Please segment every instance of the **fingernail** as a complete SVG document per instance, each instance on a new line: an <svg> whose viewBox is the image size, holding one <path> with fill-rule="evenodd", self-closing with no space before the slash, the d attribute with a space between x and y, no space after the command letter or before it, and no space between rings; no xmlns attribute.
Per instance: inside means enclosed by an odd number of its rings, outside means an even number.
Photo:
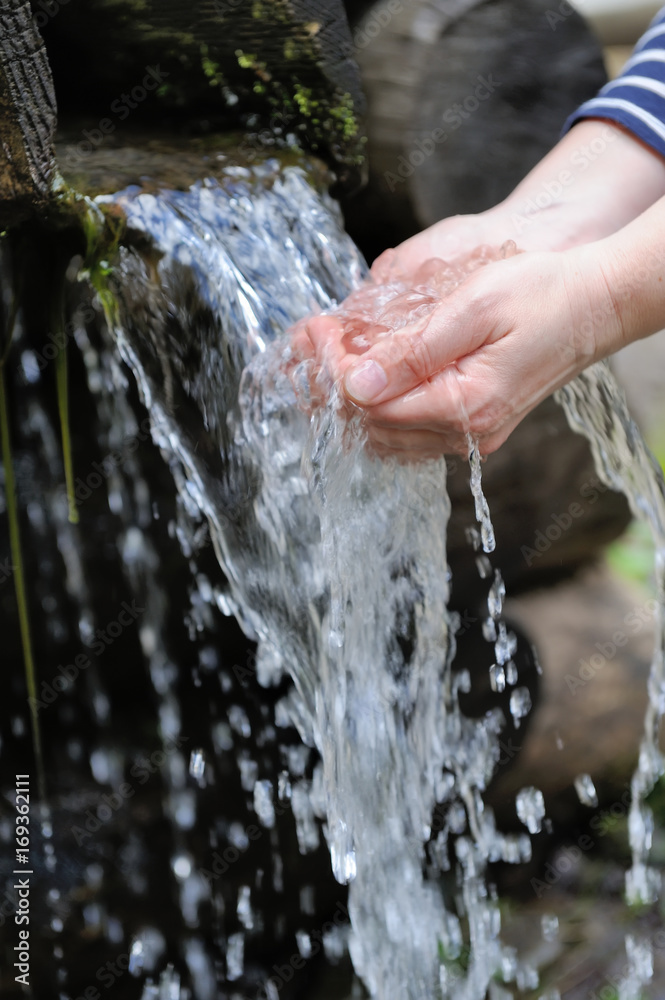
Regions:
<svg viewBox="0 0 665 1000"><path fill-rule="evenodd" d="M370 402L384 390L388 383L388 378L383 368L376 362L372 360L367 360L355 366L348 371L345 377L345 390L350 397L361 404Z"/></svg>

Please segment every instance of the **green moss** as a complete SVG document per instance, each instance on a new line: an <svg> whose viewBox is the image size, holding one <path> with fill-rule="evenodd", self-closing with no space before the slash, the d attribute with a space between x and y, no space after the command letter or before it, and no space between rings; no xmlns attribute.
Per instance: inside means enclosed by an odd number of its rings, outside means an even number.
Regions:
<svg viewBox="0 0 665 1000"><path fill-rule="evenodd" d="M359 127L351 95L347 91L342 97L339 104L330 110L331 117L342 125L342 133L345 139L350 139L354 138L358 135Z"/></svg>
<svg viewBox="0 0 665 1000"><path fill-rule="evenodd" d="M313 110L318 106L318 102L313 97L311 88L305 87L297 83L294 93L294 101L298 108L301 114L307 117L311 116Z"/></svg>
<svg viewBox="0 0 665 1000"><path fill-rule="evenodd" d="M241 49L237 49L235 52L239 66L244 69L255 69L259 65L258 58L255 54L245 53Z"/></svg>
<svg viewBox="0 0 665 1000"><path fill-rule="evenodd" d="M200 45L201 57L201 63L203 71L211 86L217 86L222 87L225 83L225 78L220 66L217 62L210 58L208 46L205 43Z"/></svg>

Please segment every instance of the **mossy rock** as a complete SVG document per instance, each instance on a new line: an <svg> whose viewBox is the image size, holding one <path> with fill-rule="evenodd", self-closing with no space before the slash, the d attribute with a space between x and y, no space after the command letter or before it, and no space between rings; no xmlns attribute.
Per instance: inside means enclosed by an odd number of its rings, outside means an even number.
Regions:
<svg viewBox="0 0 665 1000"><path fill-rule="evenodd" d="M88 133L106 118L116 128L147 119L175 130L182 127L191 132L219 131L239 127L284 138L293 136L303 148L316 153L334 167L339 182L347 188L360 182L365 154L361 123L363 107L359 73L352 55L352 39L340 0L210 0L81 0L75 6L50 0L37 1L33 9L47 46L61 118L84 117Z"/></svg>

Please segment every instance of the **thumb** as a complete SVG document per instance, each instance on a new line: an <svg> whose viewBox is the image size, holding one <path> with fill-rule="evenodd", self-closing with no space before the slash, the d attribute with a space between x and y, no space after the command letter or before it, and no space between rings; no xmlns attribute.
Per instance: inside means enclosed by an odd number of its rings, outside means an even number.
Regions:
<svg viewBox="0 0 665 1000"><path fill-rule="evenodd" d="M381 340L346 370L343 381L343 388L349 399L361 406L373 406L402 395L416 387L448 365L474 350L484 342L488 333L482 322L475 322L464 307L465 296L460 297L453 294L438 306L430 316Z"/></svg>

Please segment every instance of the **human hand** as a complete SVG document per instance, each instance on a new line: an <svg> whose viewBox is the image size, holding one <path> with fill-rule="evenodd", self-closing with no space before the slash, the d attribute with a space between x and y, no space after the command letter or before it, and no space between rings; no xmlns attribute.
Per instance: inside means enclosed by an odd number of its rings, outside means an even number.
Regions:
<svg viewBox="0 0 665 1000"><path fill-rule="evenodd" d="M433 309L415 310L411 323L389 337L387 327L349 334L335 315L308 320L299 326L298 339L304 353L314 354L333 377L342 379L347 398L366 410L368 432L377 450L394 451L417 458L448 451L465 451L467 430L479 437L482 452L495 450L527 412L546 396L591 363L631 341L661 329L665 320L662 232L665 217L665 161L633 135L614 123L592 120L578 123L503 203L483 214L446 219L378 258L371 271L376 282L386 282L414 272L434 256L453 261L484 241L495 246L510 237L530 253L480 269ZM351 370L371 360L384 366L385 387L370 400L351 386Z"/></svg>
<svg viewBox="0 0 665 1000"><path fill-rule="evenodd" d="M616 232L636 218L665 194L665 161L636 136L617 123L596 119L579 121L533 169L504 201L480 214L446 218L407 240L394 250L381 255L373 265L372 273L383 281L387 266L395 262L403 270L412 272L426 260L436 257L448 260L464 255L482 243L497 246L510 238L524 250L563 250L600 240Z"/></svg>
<svg viewBox="0 0 665 1000"><path fill-rule="evenodd" d="M407 460L419 460L448 453L467 453L467 434L478 440L481 453L494 452L531 408L594 361L612 351L621 337L621 324L614 311L599 256L591 246L564 252L523 253L476 268L462 283L419 319L412 312L408 324L392 333L368 331L367 343L354 344L335 316L310 319L306 327L319 361L342 386L348 399L365 410L368 438L379 454L395 454Z"/></svg>

